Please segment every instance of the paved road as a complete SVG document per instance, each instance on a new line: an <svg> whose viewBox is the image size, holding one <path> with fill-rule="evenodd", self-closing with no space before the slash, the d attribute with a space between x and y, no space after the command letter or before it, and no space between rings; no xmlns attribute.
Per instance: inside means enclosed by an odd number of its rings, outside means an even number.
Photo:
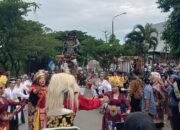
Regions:
<svg viewBox="0 0 180 130"><path fill-rule="evenodd" d="M91 111L79 111L76 116L75 121L75 125L81 128L81 130L101 130L102 115L99 112L99 110L93 110ZM28 130L27 125L27 124L20 126L20 130ZM170 129L167 127L166 127L162 130L172 130ZM85 94L88 96L90 96L89 93L89 92Z"/></svg>

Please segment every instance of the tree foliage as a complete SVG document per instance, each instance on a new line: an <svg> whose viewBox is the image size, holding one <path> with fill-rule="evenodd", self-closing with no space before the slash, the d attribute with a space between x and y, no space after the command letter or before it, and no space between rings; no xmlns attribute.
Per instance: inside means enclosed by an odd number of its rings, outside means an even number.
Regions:
<svg viewBox="0 0 180 130"><path fill-rule="evenodd" d="M157 2L159 6L158 7L162 9L163 12L171 12L167 21L165 27L162 38L168 43L171 49L171 54L172 54L174 58L179 58L180 56L180 1L178 0L158 0Z"/></svg>
<svg viewBox="0 0 180 130"><path fill-rule="evenodd" d="M15 71L16 75L18 75L20 71L26 71L23 69L27 68L27 64L28 56L40 57L41 58L45 56L50 56L55 53L54 51L54 47L58 46L59 42L58 40L54 40L51 36L47 34L47 28L42 24L38 22L27 20L23 17L30 11L35 10L38 6L34 3L25 2L21 0L2 0L4 1L0 1L0 39L1 39L0 43L1 47L0 57L0 64L3 70L8 70Z"/></svg>
<svg viewBox="0 0 180 130"><path fill-rule="evenodd" d="M135 50L136 54L136 55L140 56L144 58L144 66L145 64L147 59L146 58L149 50L152 49L153 51L153 63L154 61L154 53L156 48L158 44L158 40L157 39L158 33L156 29L152 27L152 24L147 23L144 27L141 25L136 25L132 32L130 32L130 33L126 35L126 45L125 47L131 46L130 50Z"/></svg>
<svg viewBox="0 0 180 130"><path fill-rule="evenodd" d="M0 71L9 70L18 76L20 72L36 71L39 69L46 68L48 64L48 58L54 59L55 55L63 53L63 46L65 38L70 31L60 31L54 32L50 29L46 27L42 24L38 22L30 20L26 20L25 17L30 11L35 11L39 6L35 3L26 2L22 0L2 0L0 3L0 63ZM123 45L121 45L119 40L113 34L107 42L100 39L97 39L89 35L85 32L80 31L76 30L71 30L76 33L78 40L80 41L80 45L77 53L77 57L80 65L86 65L88 61L93 59L98 60L103 67L108 68L111 62L115 62L114 57L120 56L123 52Z"/></svg>
<svg viewBox="0 0 180 130"><path fill-rule="evenodd" d="M126 35L126 44L128 44L132 46L135 46L136 48L136 54L140 56L142 56L146 53L147 53L148 50L151 49L155 50L158 44L158 40L157 39L158 33L156 29L151 27L153 26L152 25L148 23L143 27L142 25L136 25L132 32L130 32L130 33Z"/></svg>

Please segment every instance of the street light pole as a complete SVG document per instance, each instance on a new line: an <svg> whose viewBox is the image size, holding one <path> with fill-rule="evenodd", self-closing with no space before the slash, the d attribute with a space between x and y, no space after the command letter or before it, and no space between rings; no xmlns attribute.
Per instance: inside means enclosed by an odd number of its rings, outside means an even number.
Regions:
<svg viewBox="0 0 180 130"><path fill-rule="evenodd" d="M112 35L114 35L114 20L115 18L124 14L127 14L127 12L123 12L123 13L116 15L112 18Z"/></svg>

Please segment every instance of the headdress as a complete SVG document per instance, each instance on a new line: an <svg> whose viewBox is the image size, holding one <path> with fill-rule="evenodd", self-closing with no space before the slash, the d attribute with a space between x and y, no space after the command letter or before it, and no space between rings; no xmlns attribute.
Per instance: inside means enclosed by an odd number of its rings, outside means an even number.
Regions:
<svg viewBox="0 0 180 130"><path fill-rule="evenodd" d="M74 104L77 109L78 107L78 94L75 95L75 93L79 93L80 91L80 89L78 85L74 76L70 74L66 73L56 73L58 74L53 74L53 75L50 80L50 82L48 88L48 92L46 98L46 102L47 112L54 110L54 109L63 108L64 103L63 103L65 98L64 95L65 94L67 95L70 102L69 106L67 107L73 110L74 106Z"/></svg>
<svg viewBox="0 0 180 130"><path fill-rule="evenodd" d="M110 76L109 78L109 82L112 86L121 87L123 83L122 82L118 76Z"/></svg>
<svg viewBox="0 0 180 130"><path fill-rule="evenodd" d="M7 76L4 75L0 75L0 83L4 85L6 84L8 80Z"/></svg>
<svg viewBox="0 0 180 130"><path fill-rule="evenodd" d="M45 77L47 76L45 70L40 70L34 75L33 80L34 81L35 81L40 77L42 76Z"/></svg>

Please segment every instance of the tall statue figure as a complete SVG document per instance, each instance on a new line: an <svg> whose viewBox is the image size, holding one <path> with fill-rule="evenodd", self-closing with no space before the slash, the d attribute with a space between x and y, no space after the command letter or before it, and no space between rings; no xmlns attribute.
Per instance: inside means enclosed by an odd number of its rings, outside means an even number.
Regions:
<svg viewBox="0 0 180 130"><path fill-rule="evenodd" d="M71 68L72 72L73 75L76 76L77 72L78 65L76 57L76 53L77 49L80 44L79 41L76 36L75 32L70 32L65 38L63 55L57 55L56 58L59 64L60 63L59 67L60 69L60 70L64 71L66 69L67 71L67 67L70 68Z"/></svg>
<svg viewBox="0 0 180 130"><path fill-rule="evenodd" d="M77 48L79 45L80 44L79 41L76 36L75 32L70 32L67 36L65 40L64 47L64 54L67 55L72 56L77 54L75 54L77 49Z"/></svg>

